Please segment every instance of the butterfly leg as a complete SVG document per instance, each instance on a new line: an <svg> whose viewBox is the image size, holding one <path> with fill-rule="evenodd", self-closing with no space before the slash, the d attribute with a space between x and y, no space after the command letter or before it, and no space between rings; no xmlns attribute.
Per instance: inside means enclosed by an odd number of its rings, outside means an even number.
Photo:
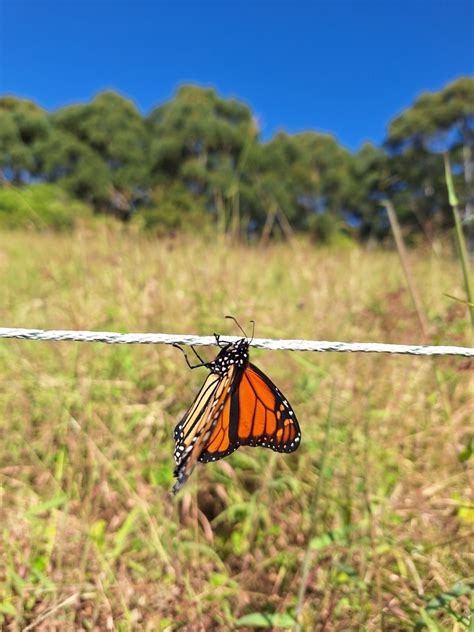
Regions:
<svg viewBox="0 0 474 632"><path fill-rule="evenodd" d="M194 346L192 345L190 345L190 347L199 360L203 365L206 364L206 363L199 354L196 350Z"/></svg>
<svg viewBox="0 0 474 632"><path fill-rule="evenodd" d="M216 340L216 344L221 348L227 348L232 345L230 344L232 343L225 343L220 341L221 335L215 333L213 334Z"/></svg>
<svg viewBox="0 0 474 632"><path fill-rule="evenodd" d="M200 363L195 365L191 365L191 364L188 357L186 353L182 347L176 343L173 343L173 346L179 349L183 354L185 358L187 364L190 369L193 369L201 367L206 366L209 364L205 362L202 359L192 346L191 347L201 362Z"/></svg>

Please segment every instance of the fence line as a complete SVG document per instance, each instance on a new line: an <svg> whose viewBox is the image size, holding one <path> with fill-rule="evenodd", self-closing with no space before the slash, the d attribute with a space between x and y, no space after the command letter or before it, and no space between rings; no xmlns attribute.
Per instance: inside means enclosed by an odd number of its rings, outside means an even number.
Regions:
<svg viewBox="0 0 474 632"><path fill-rule="evenodd" d="M94 342L109 344L175 344L203 346L216 344L215 336L203 336L176 334L163 334L137 333L125 334L114 332L106 332L63 330L48 330L17 328L0 328L0 339L15 339L41 341L61 341ZM306 351L319 352L350 352L404 354L423 356L453 356L474 357L474 348L470 347L426 345L407 345L360 342L350 343L346 342L287 339L266 339L256 338L249 342L252 347L273 350ZM233 342L241 338L236 336L222 336L221 340L225 342Z"/></svg>

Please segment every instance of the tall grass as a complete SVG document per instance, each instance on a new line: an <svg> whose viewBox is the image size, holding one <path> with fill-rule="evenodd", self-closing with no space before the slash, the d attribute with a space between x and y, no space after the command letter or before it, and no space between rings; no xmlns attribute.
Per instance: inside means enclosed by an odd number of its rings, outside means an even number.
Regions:
<svg viewBox="0 0 474 632"><path fill-rule="evenodd" d="M303 432L302 445L293 455L277 455L263 449L241 449L218 463L198 467L178 497L172 499L172 430L203 380L205 370L189 372L178 350L162 346L110 347L92 344L3 341L0 345L0 619L1 629L86 630L200 630L295 626L300 586L305 585L300 621L303 630L382 629L462 629L468 626L472 564L473 497L470 422L473 403L468 360L439 357L434 373L431 359L373 355L252 352L252 360L270 375L291 400ZM105 226L93 231L82 230L72 235L1 234L0 305L2 324L22 327L237 334L224 314L257 321L257 335L413 343L420 341L418 324L395 252L317 249L302 241L291 248L280 243L260 250L188 239L157 241ZM463 308L443 295L460 293L460 278L448 251L439 258L421 250L411 256L412 272L419 285L432 343L467 344L470 333ZM330 435L322 472L321 453L334 382ZM309 545L314 554L312 564L302 565ZM319 486L316 515L310 501Z"/></svg>

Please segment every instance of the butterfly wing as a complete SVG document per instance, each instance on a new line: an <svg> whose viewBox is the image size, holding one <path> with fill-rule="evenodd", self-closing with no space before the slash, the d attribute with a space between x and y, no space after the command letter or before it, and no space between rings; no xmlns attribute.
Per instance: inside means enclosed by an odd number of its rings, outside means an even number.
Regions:
<svg viewBox="0 0 474 632"><path fill-rule="evenodd" d="M236 366L232 365L224 376L214 373L210 373L191 406L176 427L174 432L175 444L174 456L176 461L176 465L174 473L178 479L172 491L173 495L177 492L189 477L198 459L208 443L216 424L221 416L232 389Z"/></svg>
<svg viewBox="0 0 474 632"><path fill-rule="evenodd" d="M175 445L174 456L178 464L184 449L189 446L199 429L199 423L203 418L211 405L217 390L219 380L219 376L214 373L210 373L204 383L191 406L180 421L176 426L174 432Z"/></svg>
<svg viewBox="0 0 474 632"><path fill-rule="evenodd" d="M298 448L301 437L299 425L295 414L288 401L272 381L255 366L249 363L241 375L237 385L232 391L215 423L205 450L199 455L199 460L203 462L215 461L226 456L242 445L266 447L278 452L292 452Z"/></svg>
<svg viewBox="0 0 474 632"><path fill-rule="evenodd" d="M205 463L212 461L216 461L229 455L237 449L240 445L237 438L238 413L232 403L233 399L232 395L227 398L221 414L216 421L213 431L206 448L199 457L199 461ZM232 391L235 394L237 390Z"/></svg>
<svg viewBox="0 0 474 632"><path fill-rule="evenodd" d="M261 371L255 365L249 364L243 375L239 390L239 421L238 432L240 445L263 446L278 452L292 452L298 448L301 437L301 431L295 414L290 404L275 384Z"/></svg>

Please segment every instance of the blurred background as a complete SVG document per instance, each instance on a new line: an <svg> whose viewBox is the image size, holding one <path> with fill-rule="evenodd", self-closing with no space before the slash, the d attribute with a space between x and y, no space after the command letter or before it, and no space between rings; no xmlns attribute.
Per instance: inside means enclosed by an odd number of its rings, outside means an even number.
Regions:
<svg viewBox="0 0 474 632"><path fill-rule="evenodd" d="M473 328L472 253L474 246L474 7L470 0L443 1L193 2L0 0L0 325L29 328L239 334L223 315L232 313L244 326L254 318L258 337L471 345ZM219 463L199 467L176 499L168 495L173 482L173 428L194 397L206 371L190 372L177 349L5 341L0 344L0 628L7 630L157 630L262 629L336 630L469 629L473 583L472 362L466 360L252 351L252 358L285 392L296 411L303 434L301 449L289 456L245 447Z"/></svg>
<svg viewBox="0 0 474 632"><path fill-rule="evenodd" d="M392 199L411 239L431 239L452 225L441 153L449 150L459 194L472 215L473 199L472 149L473 59L472 2L381 2L359 2L355 11L345 2L297 3L293 9L283 2L223 3L115 3L19 1L2 5L1 122L1 163L0 225L44 222L43 226L65 227L89 212L135 220L154 233L201 228L253 240L299 231L322 241L341 238L381 240L390 233L381 200ZM8 185L23 186L22 195L37 208L35 216L14 195Z"/></svg>

